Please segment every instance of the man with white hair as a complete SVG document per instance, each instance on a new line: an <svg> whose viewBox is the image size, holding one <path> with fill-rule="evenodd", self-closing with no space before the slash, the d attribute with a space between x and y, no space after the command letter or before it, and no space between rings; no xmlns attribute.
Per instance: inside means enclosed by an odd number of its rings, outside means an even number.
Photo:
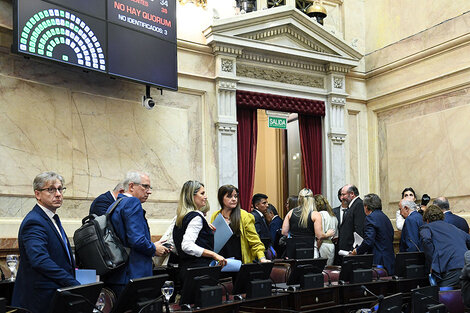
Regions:
<svg viewBox="0 0 470 313"><path fill-rule="evenodd" d="M169 253L169 249L163 246L161 242L152 243L148 224L145 215L145 211L142 207L142 203L146 202L149 196L152 192L149 175L142 172L132 171L127 173L126 177L123 182L124 188L124 193L119 195L116 201L120 201L116 207L111 217L111 220L115 231L124 246L130 248L129 260L125 265L106 276L104 280L107 284L115 293L118 297L130 279L152 276L153 265L152 260L152 256L162 256Z"/></svg>
<svg viewBox="0 0 470 313"><path fill-rule="evenodd" d="M422 251L421 244L419 238L419 229L423 224L422 215L417 211L418 207L414 202L410 200L402 199L399 203L400 214L405 218L405 222L402 230L401 235L399 251L402 252Z"/></svg>

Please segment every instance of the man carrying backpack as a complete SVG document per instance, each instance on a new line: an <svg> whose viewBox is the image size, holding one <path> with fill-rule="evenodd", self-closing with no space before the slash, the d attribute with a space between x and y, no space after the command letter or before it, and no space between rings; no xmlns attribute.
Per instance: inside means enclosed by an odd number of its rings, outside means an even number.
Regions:
<svg viewBox="0 0 470 313"><path fill-rule="evenodd" d="M129 258L127 264L117 269L103 277L104 282L114 291L117 297L119 296L130 279L152 276L152 256L162 256L168 254L170 250L159 243L152 243L149 228L142 205L148 198L152 191L148 174L140 172L132 171L127 173L124 182L124 193L119 195L118 199L122 199L113 212L111 219L115 232L122 242L124 246L130 248Z"/></svg>

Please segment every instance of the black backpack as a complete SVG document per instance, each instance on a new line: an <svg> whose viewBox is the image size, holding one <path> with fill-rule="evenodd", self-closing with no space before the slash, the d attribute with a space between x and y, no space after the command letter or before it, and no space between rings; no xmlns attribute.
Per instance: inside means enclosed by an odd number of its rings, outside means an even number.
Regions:
<svg viewBox="0 0 470 313"><path fill-rule="evenodd" d="M89 269L95 269L98 275L104 275L126 264L130 250L124 246L119 238L115 233L111 220L111 216L117 205L121 202L122 198L115 201L110 211L105 214L100 216L93 214L86 217L82 220L82 226L74 232L74 236L75 252L80 268Z"/></svg>

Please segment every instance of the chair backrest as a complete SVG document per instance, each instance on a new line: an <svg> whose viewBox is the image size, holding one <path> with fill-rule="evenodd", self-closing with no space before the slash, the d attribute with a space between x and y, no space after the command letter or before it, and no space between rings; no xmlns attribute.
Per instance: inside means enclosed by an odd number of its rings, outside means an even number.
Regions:
<svg viewBox="0 0 470 313"><path fill-rule="evenodd" d="M455 289L453 290L440 291L439 294L439 301L444 304L445 304L449 313L463 313L465 309L464 306L461 294L461 290L459 289Z"/></svg>
<svg viewBox="0 0 470 313"><path fill-rule="evenodd" d="M99 298L103 297L104 299L104 306L102 310L103 313L110 313L112 310L116 302L116 297L113 291L107 288L103 288L101 291Z"/></svg>

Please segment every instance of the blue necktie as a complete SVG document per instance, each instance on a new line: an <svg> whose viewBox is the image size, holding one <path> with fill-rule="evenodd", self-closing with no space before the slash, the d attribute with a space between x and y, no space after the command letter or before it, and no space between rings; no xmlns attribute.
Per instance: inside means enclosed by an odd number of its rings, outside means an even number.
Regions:
<svg viewBox="0 0 470 313"><path fill-rule="evenodd" d="M70 262L71 260L71 255L68 246L67 242L67 238L64 230L62 226L58 215L56 213L53 217L60 231L62 239L64 243Z"/></svg>

